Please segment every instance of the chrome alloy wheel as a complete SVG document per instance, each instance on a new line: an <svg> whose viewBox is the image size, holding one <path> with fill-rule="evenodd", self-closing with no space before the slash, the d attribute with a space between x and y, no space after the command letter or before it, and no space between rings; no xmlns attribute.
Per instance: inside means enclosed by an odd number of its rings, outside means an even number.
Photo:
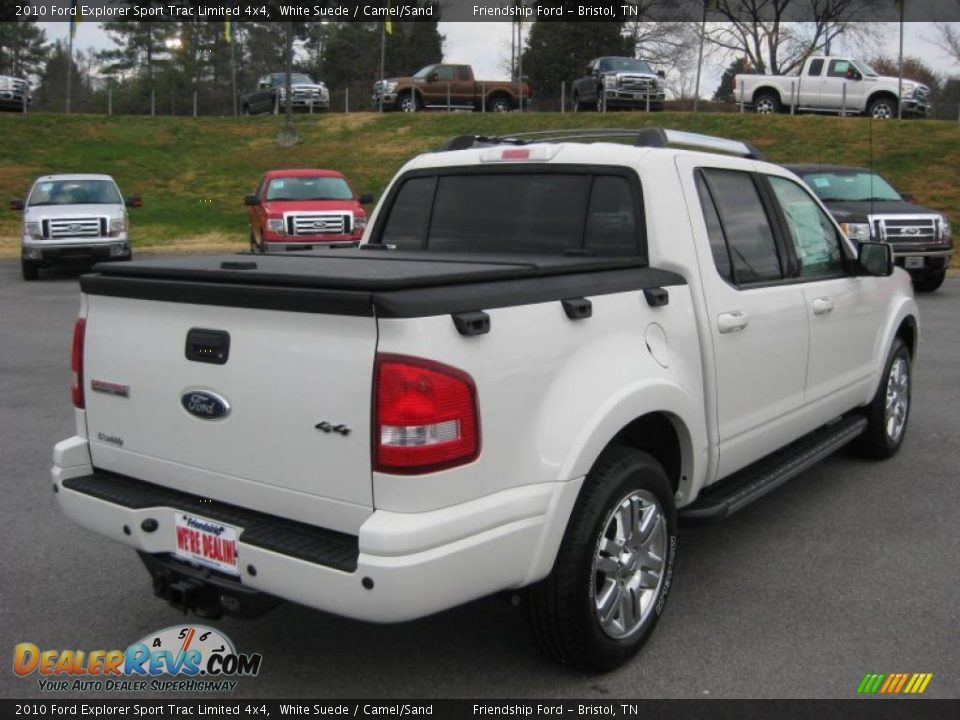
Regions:
<svg viewBox="0 0 960 720"><path fill-rule="evenodd" d="M773 114L776 110L776 106L774 100L768 96L764 96L757 101L755 107L755 112L759 114Z"/></svg>
<svg viewBox="0 0 960 720"><path fill-rule="evenodd" d="M874 119L891 119L894 115L895 111L890 103L886 101L880 101L872 106L871 114Z"/></svg>
<svg viewBox="0 0 960 720"><path fill-rule="evenodd" d="M645 490L634 490L616 504L606 518L594 553L591 594L597 619L604 633L613 639L623 639L637 631L651 614L665 574L668 527L663 510L653 494Z"/></svg>
<svg viewBox="0 0 960 720"><path fill-rule="evenodd" d="M889 440L893 443L899 442L906 425L909 407L910 391L909 367L906 359L898 356L891 366L887 380L884 413L884 426Z"/></svg>

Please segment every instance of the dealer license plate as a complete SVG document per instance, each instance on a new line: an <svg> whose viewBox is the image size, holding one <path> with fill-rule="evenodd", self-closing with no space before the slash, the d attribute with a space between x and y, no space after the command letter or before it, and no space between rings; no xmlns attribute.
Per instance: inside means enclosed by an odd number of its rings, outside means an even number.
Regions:
<svg viewBox="0 0 960 720"><path fill-rule="evenodd" d="M905 269L919 269L924 267L924 257L905 257Z"/></svg>
<svg viewBox="0 0 960 720"><path fill-rule="evenodd" d="M177 512L175 516L176 547L175 555L186 560L232 575L239 575L237 544L238 533L237 528L209 519Z"/></svg>

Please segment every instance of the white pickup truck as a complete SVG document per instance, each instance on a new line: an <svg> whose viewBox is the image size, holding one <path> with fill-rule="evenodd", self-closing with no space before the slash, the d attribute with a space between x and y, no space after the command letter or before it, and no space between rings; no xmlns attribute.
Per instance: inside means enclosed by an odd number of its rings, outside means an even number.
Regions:
<svg viewBox="0 0 960 720"><path fill-rule="evenodd" d="M406 164L388 187L359 248L331 246L310 254L216 256L103 265L81 279L81 304L72 344L77 435L56 444L52 477L60 507L75 522L137 550L152 576L155 595L207 617L254 615L285 599L348 617L385 623L418 618L498 591L522 591L536 637L550 657L598 671L630 659L653 629L673 583L678 513L697 520L720 518L742 508L851 440L867 457L890 457L903 443L910 406L911 369L918 342L918 312L906 272L894 268L888 244L848 241L814 195L790 171L758 160L752 146L724 139L652 129L491 138L461 137Z"/></svg>
<svg viewBox="0 0 960 720"><path fill-rule="evenodd" d="M792 107L798 112L865 114L876 119L888 119L898 117L898 97L902 103L902 115L925 117L931 110L929 87L919 82L904 78L900 97L900 83L898 77L882 76L863 61L833 56L812 56L806 60L798 76L739 74L734 77L734 96L736 101L754 109L758 113L775 113Z"/></svg>

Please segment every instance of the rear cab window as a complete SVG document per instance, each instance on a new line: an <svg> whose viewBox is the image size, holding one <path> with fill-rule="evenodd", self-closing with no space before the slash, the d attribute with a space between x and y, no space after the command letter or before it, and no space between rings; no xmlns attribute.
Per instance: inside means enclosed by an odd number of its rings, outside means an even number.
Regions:
<svg viewBox="0 0 960 720"><path fill-rule="evenodd" d="M446 252L553 254L646 257L641 189L637 174L624 168L572 166L554 167L512 166L508 168L458 168L411 172L398 181L388 198L387 217L370 242L393 246L403 250L428 250Z"/></svg>

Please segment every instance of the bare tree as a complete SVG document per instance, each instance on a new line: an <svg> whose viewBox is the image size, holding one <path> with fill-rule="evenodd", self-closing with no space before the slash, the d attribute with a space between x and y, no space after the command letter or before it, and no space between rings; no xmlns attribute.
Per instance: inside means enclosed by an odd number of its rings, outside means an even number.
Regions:
<svg viewBox="0 0 960 720"><path fill-rule="evenodd" d="M718 48L744 56L755 70L762 73L786 74L798 69L808 57L841 34L852 40L864 42L875 33L874 23L859 22L875 4L877 0L717 0L714 16L721 15L725 22L709 24L708 40Z"/></svg>
<svg viewBox="0 0 960 720"><path fill-rule="evenodd" d="M941 21L933 23L937 33L937 37L934 44L942 50L957 63L960 64L960 23ZM960 0L954 0L958 10L960 10Z"/></svg>

